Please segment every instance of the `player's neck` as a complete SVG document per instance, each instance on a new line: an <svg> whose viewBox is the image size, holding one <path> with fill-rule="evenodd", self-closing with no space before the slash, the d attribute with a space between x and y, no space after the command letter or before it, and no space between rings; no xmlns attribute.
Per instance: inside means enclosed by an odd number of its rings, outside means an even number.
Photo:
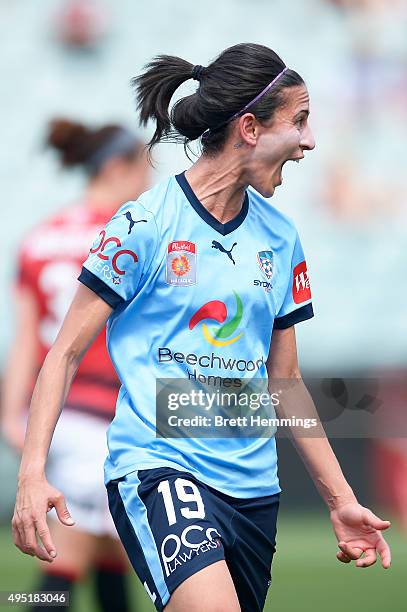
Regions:
<svg viewBox="0 0 407 612"><path fill-rule="evenodd" d="M201 157L186 173L186 177L191 187L198 199L207 210L221 223L225 223L234 218L241 210L245 195L246 186L240 179L240 172L236 163L226 156L220 155L215 158Z"/></svg>

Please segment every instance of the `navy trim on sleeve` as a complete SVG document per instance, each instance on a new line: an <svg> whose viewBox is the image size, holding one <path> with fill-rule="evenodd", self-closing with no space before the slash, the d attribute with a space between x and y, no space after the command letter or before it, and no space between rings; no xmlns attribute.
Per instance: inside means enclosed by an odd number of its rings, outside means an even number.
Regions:
<svg viewBox="0 0 407 612"><path fill-rule="evenodd" d="M78 280L94 292L110 306L114 309L125 301L124 299L108 286L94 274L88 270L84 267L82 267L82 270Z"/></svg>
<svg viewBox="0 0 407 612"><path fill-rule="evenodd" d="M312 304L313 303L309 303L287 314L277 318L274 321L273 329L284 329L292 326L302 321L312 318L314 315Z"/></svg>

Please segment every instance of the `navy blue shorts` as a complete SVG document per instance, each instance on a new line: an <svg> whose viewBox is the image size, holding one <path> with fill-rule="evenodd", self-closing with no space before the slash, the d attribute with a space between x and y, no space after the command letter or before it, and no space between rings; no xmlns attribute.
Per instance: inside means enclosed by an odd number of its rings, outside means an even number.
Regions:
<svg viewBox="0 0 407 612"><path fill-rule="evenodd" d="M189 473L167 468L159 468L132 472L122 478L110 481L107 486L110 510L121 540L136 572L158 611L163 610L174 590L185 580L203 568L220 560L225 560L234 583L242 612L254 612L263 610L268 588L271 582L271 565L275 550L276 524L279 502L279 494L253 499L238 499L225 495L202 483Z"/></svg>

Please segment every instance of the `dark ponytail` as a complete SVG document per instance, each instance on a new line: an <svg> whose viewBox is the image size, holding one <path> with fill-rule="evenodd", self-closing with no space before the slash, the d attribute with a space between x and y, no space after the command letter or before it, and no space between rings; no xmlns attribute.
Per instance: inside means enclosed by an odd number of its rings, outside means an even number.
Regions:
<svg viewBox="0 0 407 612"><path fill-rule="evenodd" d="M136 92L137 106L140 113L140 123L144 125L151 119L155 120L156 126L154 134L148 145L150 149L160 141L183 142L185 147L205 134L202 143L204 153L217 153L223 148L229 132L230 124L229 120L260 93L286 66L277 53L262 45L245 43L236 45L225 50L207 67L195 66L191 63L177 57L162 55L155 57L145 68L144 72L130 81ZM249 109L260 122L271 119L276 109L285 102L285 89L305 84L299 74L293 70L287 69L277 83L257 102ZM169 113L169 105L172 97L178 87L189 78L199 79L199 86L196 92L177 101Z"/></svg>
<svg viewBox="0 0 407 612"><path fill-rule="evenodd" d="M47 144L58 151L61 161L64 166L70 166L79 165L85 162L90 152L89 141L91 137L91 133L89 129L82 124L63 118L58 118L51 121L48 127Z"/></svg>
<svg viewBox="0 0 407 612"><path fill-rule="evenodd" d="M90 176L97 175L105 162L112 156L117 156L130 159L136 154L137 150L141 148L141 144L134 134L122 126L113 124L93 129L88 127L81 123L65 118L56 118L49 123L46 140L47 144L58 152L63 166L67 167L78 166L83 166Z"/></svg>
<svg viewBox="0 0 407 612"><path fill-rule="evenodd" d="M178 87L184 82L192 77L192 64L178 57L166 55L159 55L146 65L144 73L132 79L131 83L137 92L137 105L140 115L140 124L145 126L150 119L156 120L156 128L153 136L149 144L150 148L173 133L172 120L169 114L169 105L172 97Z"/></svg>

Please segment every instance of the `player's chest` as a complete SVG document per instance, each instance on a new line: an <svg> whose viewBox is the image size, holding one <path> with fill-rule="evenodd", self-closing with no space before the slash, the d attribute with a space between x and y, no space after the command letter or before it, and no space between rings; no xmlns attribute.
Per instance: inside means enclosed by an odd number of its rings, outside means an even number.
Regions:
<svg viewBox="0 0 407 612"><path fill-rule="evenodd" d="M284 263L280 259L278 249L262 236L222 235L216 233L201 235L197 232L184 238L182 231L169 237L161 246L159 267L156 274L154 291L157 297L165 302L167 308L177 310L195 310L205 303L229 303L238 309L240 304L246 311L250 310L253 315L274 317L283 291L284 278L278 267Z"/></svg>

